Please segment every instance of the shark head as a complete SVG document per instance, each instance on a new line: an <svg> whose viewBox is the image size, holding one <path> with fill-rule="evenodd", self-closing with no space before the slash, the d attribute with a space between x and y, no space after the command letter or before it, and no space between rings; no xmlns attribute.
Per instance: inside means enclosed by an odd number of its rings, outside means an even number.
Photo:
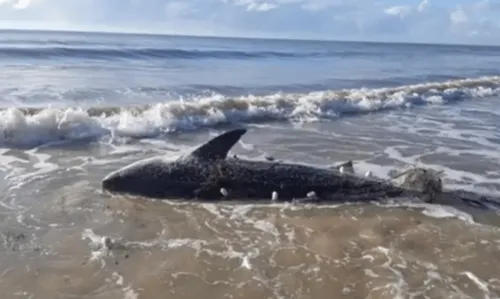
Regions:
<svg viewBox="0 0 500 299"><path fill-rule="evenodd" d="M174 160L168 161L160 157L151 158L132 163L107 175L102 182L102 187L104 190L116 193L125 193L143 196L160 198L190 197L196 189L200 187L206 180L207 174L207 165L226 159L228 153L231 149L247 131L246 129L235 129L223 133L213 138L199 146L189 153Z"/></svg>

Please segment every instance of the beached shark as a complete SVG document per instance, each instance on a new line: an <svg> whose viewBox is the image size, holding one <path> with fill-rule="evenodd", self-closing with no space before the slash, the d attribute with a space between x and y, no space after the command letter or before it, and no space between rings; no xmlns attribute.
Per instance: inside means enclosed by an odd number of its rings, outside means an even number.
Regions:
<svg viewBox="0 0 500 299"><path fill-rule="evenodd" d="M343 173L335 168L323 168L291 163L247 160L237 157L228 157L228 152L248 130L242 128L228 131L219 135L194 149L193 151L174 160L169 161L161 157L150 158L133 163L106 176L102 182L103 189L112 192L161 199L208 200L266 200L289 201L293 200L330 201L368 201L383 198L400 196L409 190L394 185L389 182L357 176L351 173Z"/></svg>
<svg viewBox="0 0 500 299"><path fill-rule="evenodd" d="M500 201L490 199L480 194L461 190L442 191L441 179L418 167L411 170L403 184L397 185L388 180L357 176L351 171L341 171L342 168L352 168L352 161L334 167L322 168L292 163L248 160L237 157L228 157L229 151L248 130L242 128L228 131L219 135L196 148L187 154L173 160L168 160L162 157L149 158L131 164L109 174L102 180L102 189L112 193L119 193L158 199L212 201L278 201L337 202L377 201L397 197L412 197L427 202L432 202L438 198L454 205L462 201L469 205L500 210Z"/></svg>

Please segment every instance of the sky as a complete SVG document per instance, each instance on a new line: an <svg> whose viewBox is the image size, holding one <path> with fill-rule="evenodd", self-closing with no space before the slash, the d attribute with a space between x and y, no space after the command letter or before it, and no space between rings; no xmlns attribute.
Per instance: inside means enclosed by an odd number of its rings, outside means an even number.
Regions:
<svg viewBox="0 0 500 299"><path fill-rule="evenodd" d="M500 0L318 0L0 0L0 28L24 29L77 30L178 34L278 38L384 41L477 44L500 44Z"/></svg>

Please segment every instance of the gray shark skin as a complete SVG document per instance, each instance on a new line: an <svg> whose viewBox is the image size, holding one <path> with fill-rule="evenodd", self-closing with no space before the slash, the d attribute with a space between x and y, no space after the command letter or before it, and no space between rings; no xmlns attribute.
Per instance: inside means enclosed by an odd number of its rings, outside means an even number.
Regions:
<svg viewBox="0 0 500 299"><path fill-rule="evenodd" d="M385 198L402 196L410 191L379 180L359 177L352 174L341 173L336 169L326 169L298 164L275 162L246 160L234 157L227 157L229 151L247 131L246 129L235 129L221 134L198 147L192 152L173 161L168 161L160 157L141 160L111 173L102 180L102 188L112 193L120 193L158 199L173 199L211 201L226 200L271 200L273 192L277 192L277 201L287 201L307 199L310 192L316 193L312 201L318 202L331 201L337 202L356 201L369 201ZM223 195L222 189L227 190L227 196Z"/></svg>

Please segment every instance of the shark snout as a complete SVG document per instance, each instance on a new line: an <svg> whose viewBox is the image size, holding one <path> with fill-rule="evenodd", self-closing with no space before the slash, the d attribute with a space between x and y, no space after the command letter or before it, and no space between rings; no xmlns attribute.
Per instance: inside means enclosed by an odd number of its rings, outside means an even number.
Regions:
<svg viewBox="0 0 500 299"><path fill-rule="evenodd" d="M121 185L123 184L123 180L122 176L118 173L112 173L105 177L102 181L101 185L104 190L113 191L118 191L122 188Z"/></svg>

